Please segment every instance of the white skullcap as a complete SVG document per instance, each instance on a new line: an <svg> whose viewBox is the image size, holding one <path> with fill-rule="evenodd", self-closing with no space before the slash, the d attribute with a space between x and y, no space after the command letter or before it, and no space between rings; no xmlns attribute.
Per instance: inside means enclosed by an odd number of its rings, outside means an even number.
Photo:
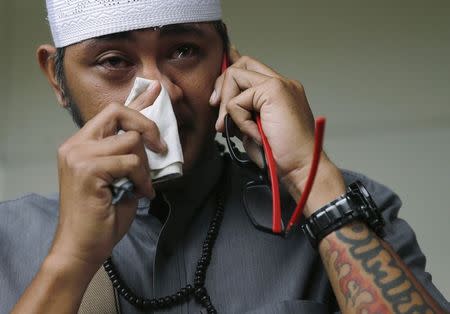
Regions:
<svg viewBox="0 0 450 314"><path fill-rule="evenodd" d="M55 46L64 47L88 39L119 32L181 23L215 21L221 19L221 11L220 0L46 0L49 22Z"/></svg>

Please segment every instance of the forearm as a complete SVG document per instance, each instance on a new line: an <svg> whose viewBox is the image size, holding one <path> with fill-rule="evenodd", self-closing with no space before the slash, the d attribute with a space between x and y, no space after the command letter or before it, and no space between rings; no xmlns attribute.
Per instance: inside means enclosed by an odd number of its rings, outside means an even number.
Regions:
<svg viewBox="0 0 450 314"><path fill-rule="evenodd" d="M86 265L82 262L72 261L68 264L59 258L52 256L46 258L39 271L18 302L12 311L13 314L20 313L77 313L85 291L96 270L94 266Z"/></svg>
<svg viewBox="0 0 450 314"><path fill-rule="evenodd" d="M382 240L363 223L355 222L332 233L322 240L319 247L320 253L342 313L445 313L415 278L412 273L400 258L387 243Z"/></svg>

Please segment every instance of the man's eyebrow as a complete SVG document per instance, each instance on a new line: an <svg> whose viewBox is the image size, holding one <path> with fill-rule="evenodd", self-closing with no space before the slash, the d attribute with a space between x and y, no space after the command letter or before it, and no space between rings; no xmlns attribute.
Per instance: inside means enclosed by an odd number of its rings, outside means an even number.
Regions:
<svg viewBox="0 0 450 314"><path fill-rule="evenodd" d="M160 29L160 35L163 37L177 36L184 35L195 35L201 37L205 37L207 36L205 31L197 24L192 23L188 23L186 24L177 24L162 26Z"/></svg>

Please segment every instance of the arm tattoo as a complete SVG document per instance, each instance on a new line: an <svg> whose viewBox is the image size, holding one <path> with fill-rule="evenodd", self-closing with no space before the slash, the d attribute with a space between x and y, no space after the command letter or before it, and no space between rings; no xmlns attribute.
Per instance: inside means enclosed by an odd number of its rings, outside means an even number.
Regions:
<svg viewBox="0 0 450 314"><path fill-rule="evenodd" d="M328 267L338 274L337 280L347 306L353 307L357 313L389 313L410 314L417 313L431 314L436 312L427 303L396 259L371 230L362 224L355 224L350 227L346 227L339 230L335 234L339 241L332 239L325 239L325 258ZM350 246L343 246L340 242L341 241ZM355 260L361 263L355 265Z"/></svg>
<svg viewBox="0 0 450 314"><path fill-rule="evenodd" d="M325 248L325 258L324 260L329 269L334 270L337 275L337 279L336 280L345 302L345 306L349 308L354 308L356 313L360 313L364 314L369 313L387 313L391 312L389 306L385 305L380 294L365 278L361 271L357 266L352 264L351 258L346 253L347 248L342 246L336 241L326 238L323 241Z"/></svg>

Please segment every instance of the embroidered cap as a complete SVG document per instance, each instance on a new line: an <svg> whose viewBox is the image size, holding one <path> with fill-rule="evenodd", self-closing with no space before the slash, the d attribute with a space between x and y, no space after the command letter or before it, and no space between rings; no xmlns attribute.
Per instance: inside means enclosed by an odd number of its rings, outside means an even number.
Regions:
<svg viewBox="0 0 450 314"><path fill-rule="evenodd" d="M48 18L55 46L61 48L84 40L114 33L173 24L221 20L221 9L220 0L46 0L47 6Z"/></svg>

